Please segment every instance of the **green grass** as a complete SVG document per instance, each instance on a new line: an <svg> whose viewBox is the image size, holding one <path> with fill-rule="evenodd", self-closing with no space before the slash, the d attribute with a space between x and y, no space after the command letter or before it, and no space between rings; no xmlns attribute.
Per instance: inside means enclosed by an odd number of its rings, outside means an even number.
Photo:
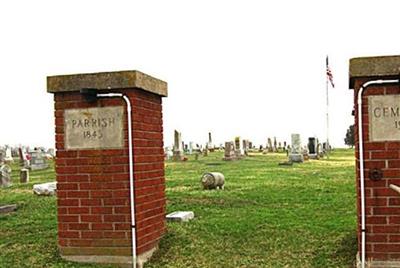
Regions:
<svg viewBox="0 0 400 268"><path fill-rule="evenodd" d="M189 157L189 161L180 163L166 162L167 191L167 211L192 210L195 214L195 219L187 223L168 223L168 232L161 242L160 248L145 268L179 267L352 267L356 253L356 200L354 172L354 150L336 150L331 155L329 160L313 160L291 166L278 166L278 162L286 160L286 154L252 155L240 161L227 162L222 160L222 153L212 153L207 157L202 157L196 162L193 157ZM97 265L79 264L63 261L57 254L56 236L57 230L55 197L35 197L31 190L34 183L54 180L54 172L52 168L42 171L31 172L31 183L23 186L17 182L9 189L0 189L0 204L16 203L20 206L17 212L6 216L0 216L0 267L54 267L107 267ZM225 190L202 191L200 178L203 173L213 171L222 172L226 179ZM18 177L16 165L13 174L14 182Z"/></svg>

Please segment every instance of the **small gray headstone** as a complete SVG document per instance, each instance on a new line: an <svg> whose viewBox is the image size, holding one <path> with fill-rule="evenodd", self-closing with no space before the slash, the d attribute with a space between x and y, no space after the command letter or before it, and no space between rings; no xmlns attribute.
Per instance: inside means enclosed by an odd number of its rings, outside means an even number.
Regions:
<svg viewBox="0 0 400 268"><path fill-rule="evenodd" d="M30 166L31 170L40 170L48 168L49 164L48 166L47 160L44 156L44 155L45 154L40 151L34 151L29 154L31 155Z"/></svg>
<svg viewBox="0 0 400 268"><path fill-rule="evenodd" d="M5 164L0 167L0 186L5 187L7 187L11 186L11 167Z"/></svg>
<svg viewBox="0 0 400 268"><path fill-rule="evenodd" d="M225 149L224 156L223 160L229 161L231 160L235 160L236 158L235 152L234 149L234 143L232 142L225 142Z"/></svg>
<svg viewBox="0 0 400 268"><path fill-rule="evenodd" d="M192 211L175 211L177 212L173 212L167 215L166 218L169 222L170 221L186 222L194 218L194 212Z"/></svg>
<svg viewBox="0 0 400 268"><path fill-rule="evenodd" d="M28 183L29 181L29 170L25 168L24 168L20 170L20 183Z"/></svg>

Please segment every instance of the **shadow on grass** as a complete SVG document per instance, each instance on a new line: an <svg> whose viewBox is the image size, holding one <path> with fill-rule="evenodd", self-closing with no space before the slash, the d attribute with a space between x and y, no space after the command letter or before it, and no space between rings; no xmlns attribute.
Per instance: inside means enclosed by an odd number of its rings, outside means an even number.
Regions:
<svg viewBox="0 0 400 268"><path fill-rule="evenodd" d="M160 240L159 248L150 259L148 263L146 263L146 267L152 268L155 267L159 267L163 265L168 265L171 261L171 257L173 263L173 258L177 251L182 245L191 243L185 236L181 235L175 231L171 228L168 228L167 232L164 237Z"/></svg>
<svg viewBox="0 0 400 268"><path fill-rule="evenodd" d="M357 234L355 231L346 234L337 244L339 244L334 252L327 252L322 249L325 247L321 247L321 250L317 251L314 258L312 262L313 267L344 267L351 268L355 267L355 263L357 251Z"/></svg>

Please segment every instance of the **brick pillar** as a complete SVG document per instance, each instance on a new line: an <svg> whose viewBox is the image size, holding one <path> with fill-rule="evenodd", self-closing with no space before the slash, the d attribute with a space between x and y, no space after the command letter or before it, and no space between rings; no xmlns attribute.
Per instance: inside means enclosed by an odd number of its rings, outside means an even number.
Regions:
<svg viewBox="0 0 400 268"><path fill-rule="evenodd" d="M167 96L167 83L136 71L119 72L55 76L47 77L48 92L54 93L55 109L56 170L57 182L58 227L58 240L61 256L68 260L88 262L121 263L128 263L132 261L129 167L127 114L125 101L121 98L102 98L92 102L87 101L79 91L84 88L96 89L100 93L116 92L125 94L132 103L133 146L136 230L136 250L140 261L154 251L165 231L165 190L162 111L162 97Z"/></svg>
<svg viewBox="0 0 400 268"><path fill-rule="evenodd" d="M389 84L371 85L364 90L362 107L364 160L366 215L366 258L368 267L400 267L400 194L389 188L390 184L400 185L400 91L398 82ZM398 79L400 71L400 56L355 58L350 60L350 88L354 89L355 125L356 157L357 208L358 214L358 242L359 254L361 251L361 225L359 153L357 98L359 89L365 82L380 79Z"/></svg>

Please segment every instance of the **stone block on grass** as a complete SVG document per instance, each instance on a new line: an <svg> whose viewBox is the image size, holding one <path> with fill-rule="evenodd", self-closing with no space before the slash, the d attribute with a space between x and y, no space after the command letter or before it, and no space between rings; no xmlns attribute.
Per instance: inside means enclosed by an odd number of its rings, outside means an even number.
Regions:
<svg viewBox="0 0 400 268"><path fill-rule="evenodd" d="M168 221L181 222L186 222L194 218L194 212L192 211L175 211L177 212L173 212L167 215L166 218Z"/></svg>

